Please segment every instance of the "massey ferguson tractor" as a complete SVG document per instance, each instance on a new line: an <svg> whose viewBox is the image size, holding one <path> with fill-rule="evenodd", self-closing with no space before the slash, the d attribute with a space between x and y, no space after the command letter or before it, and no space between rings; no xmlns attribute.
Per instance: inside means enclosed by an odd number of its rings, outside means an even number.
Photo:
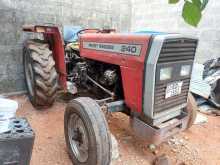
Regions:
<svg viewBox="0 0 220 165"><path fill-rule="evenodd" d="M177 133L191 127L196 115L196 110L193 106L195 105L193 98L189 93L189 89L193 64L198 41L196 39L179 34L153 33L149 32L124 34L122 33L117 33L113 30L86 29L82 30L77 33L79 37L78 42L65 46L58 28L54 26L44 26L37 25L33 26L24 26L23 30L27 32L41 33L44 40L33 39L26 41L24 45L24 68L29 97L32 104L38 109L46 108L52 105L55 99L58 90L68 91L74 93L74 99L69 102L65 110L64 125L66 143L71 160L76 165L109 165L111 160L111 139L108 125L105 117L105 113L112 112L120 112L124 113L130 117L130 124L136 134L141 137L147 139L151 142L157 144Z"/></svg>

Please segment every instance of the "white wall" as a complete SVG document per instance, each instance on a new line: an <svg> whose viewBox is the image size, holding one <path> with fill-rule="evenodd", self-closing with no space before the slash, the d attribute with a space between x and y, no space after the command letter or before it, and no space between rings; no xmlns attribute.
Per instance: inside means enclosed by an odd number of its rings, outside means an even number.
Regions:
<svg viewBox="0 0 220 165"><path fill-rule="evenodd" d="M192 35L198 37L200 42L198 48L196 56L196 61L202 63L208 59L218 57L220 57L220 0L210 0L208 5L203 14L202 20L197 28L192 27L184 22L181 16L183 3L179 3L178 5L172 5L168 4L168 0L132 0L132 12L131 31L138 30L143 28L147 28L152 30L170 32L177 32Z"/></svg>

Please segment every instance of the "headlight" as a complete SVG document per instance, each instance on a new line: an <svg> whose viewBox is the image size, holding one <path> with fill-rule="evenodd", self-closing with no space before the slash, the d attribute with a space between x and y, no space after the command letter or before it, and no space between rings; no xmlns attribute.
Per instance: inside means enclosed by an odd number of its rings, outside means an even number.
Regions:
<svg viewBox="0 0 220 165"><path fill-rule="evenodd" d="M191 65L183 65L181 68L180 75L183 76L188 76L190 73L191 69Z"/></svg>
<svg viewBox="0 0 220 165"><path fill-rule="evenodd" d="M170 67L166 67L168 68L161 68L160 71L160 79L161 81L171 79L172 73L172 68Z"/></svg>

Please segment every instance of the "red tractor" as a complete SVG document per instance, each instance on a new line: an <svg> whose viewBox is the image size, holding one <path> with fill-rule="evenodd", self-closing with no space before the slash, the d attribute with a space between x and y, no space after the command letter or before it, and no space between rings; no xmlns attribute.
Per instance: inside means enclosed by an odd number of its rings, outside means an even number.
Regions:
<svg viewBox="0 0 220 165"><path fill-rule="evenodd" d="M78 43L74 43L75 47L65 51L60 33L57 27L49 26L40 26L24 26L23 30L29 32L43 33L43 40L28 40L24 45L24 63L26 82L31 103L37 108L41 109L52 105L54 101L58 89L68 90L68 87L74 87L75 99L69 102L66 108L64 120L65 137L70 157L74 164L87 165L109 165L111 158L111 142L109 129L103 112L123 112L129 116L131 125L136 134L151 141L153 143L158 143L173 135L190 127L195 119L196 111L193 107L194 103L193 97L189 94L189 90L192 68L198 41L193 38L178 34L154 33L149 32L124 34L117 33L112 30L87 29L79 32L79 39Z"/></svg>

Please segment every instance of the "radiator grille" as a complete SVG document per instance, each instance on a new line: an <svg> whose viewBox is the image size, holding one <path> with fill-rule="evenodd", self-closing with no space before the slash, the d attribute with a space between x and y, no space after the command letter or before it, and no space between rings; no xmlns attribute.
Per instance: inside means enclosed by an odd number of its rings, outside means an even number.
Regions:
<svg viewBox="0 0 220 165"><path fill-rule="evenodd" d="M155 89L155 95L154 112L157 113L170 108L180 105L184 103L186 103L187 99L188 92L189 90L190 79L188 78L189 79L179 80L184 82L182 87L181 94L176 96L175 96L165 99L166 84L157 85Z"/></svg>
<svg viewBox="0 0 220 165"><path fill-rule="evenodd" d="M161 51L160 56L158 60L158 63L172 62L181 61L193 60L194 58L195 53L197 44L197 40L190 39L186 39L183 38L179 39L167 39L164 43Z"/></svg>
<svg viewBox="0 0 220 165"><path fill-rule="evenodd" d="M190 61L193 63L197 45L197 40L181 38L177 38L179 39L166 39L162 47L160 55L158 60L158 64L171 64L169 63L181 65L182 62ZM177 81L183 81L182 89L180 95L175 96L165 99L166 88L169 81L165 83L157 82L156 83L154 95L154 113L158 113L169 109L175 107L184 103L186 103L190 84L190 76L186 77L174 76L170 82ZM155 80L158 81L160 80Z"/></svg>

